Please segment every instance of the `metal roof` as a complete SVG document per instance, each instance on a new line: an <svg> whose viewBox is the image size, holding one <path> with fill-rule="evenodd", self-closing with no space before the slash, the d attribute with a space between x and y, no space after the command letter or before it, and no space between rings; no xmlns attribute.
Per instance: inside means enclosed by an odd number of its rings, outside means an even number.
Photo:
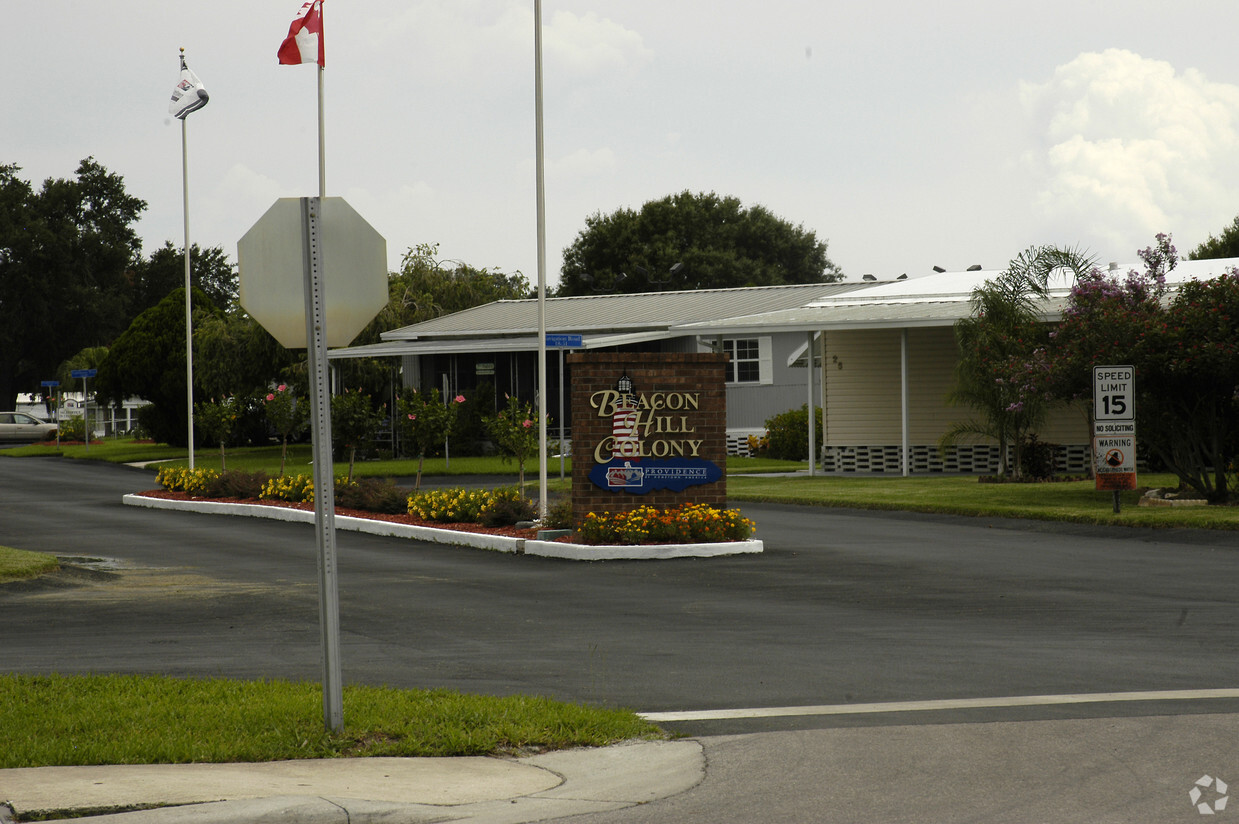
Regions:
<svg viewBox="0 0 1239 824"><path fill-rule="evenodd" d="M681 325L676 331L703 335L768 333L774 330L789 332L799 331L950 326L970 314L973 290L1001 274L1001 270L977 270L968 272L948 272L907 280L881 283L861 292L823 297L800 307ZM1239 265L1239 258L1180 262L1165 278L1171 288L1188 280L1212 278ZM1051 282L1049 297L1042 303L1041 312L1046 320L1059 320L1068 302L1072 281L1062 278ZM1110 273L1122 277L1131 271L1141 271L1143 265L1111 265Z"/></svg>
<svg viewBox="0 0 1239 824"><path fill-rule="evenodd" d="M828 283L648 293L549 298L545 302L547 331L554 333L606 333L663 330L682 324L791 308L834 295L873 287L869 282ZM383 333L383 341L412 341L426 338L536 335L538 331L537 299L498 301Z"/></svg>
<svg viewBox="0 0 1239 824"><path fill-rule="evenodd" d="M815 284L559 298L545 300L547 332L582 334L586 350L674 337L830 330L932 327L950 326L970 314L973 290L1000 274L1001 269L941 273L898 281ZM330 351L331 359L454 352L529 351L538 349L537 299L499 301L384 333L382 344ZM1172 287L1189 279L1207 279L1239 266L1239 258L1180 262L1165 279ZM1051 282L1050 297L1043 303L1042 314L1048 320L1057 320L1068 303L1071 281ZM1117 275L1143 269L1142 265L1111 265L1110 272Z"/></svg>

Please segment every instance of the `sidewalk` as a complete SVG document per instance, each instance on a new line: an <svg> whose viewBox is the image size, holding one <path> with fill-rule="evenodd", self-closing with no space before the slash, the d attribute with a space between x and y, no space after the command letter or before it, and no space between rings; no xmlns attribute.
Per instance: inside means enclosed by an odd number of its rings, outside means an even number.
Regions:
<svg viewBox="0 0 1239 824"><path fill-rule="evenodd" d="M694 740L629 742L606 748L569 750L519 758L356 758L261 763L29 768L0 770L0 822L8 822L10 807L18 818L43 810L69 815L72 810L106 811L163 804L175 806L105 814L75 821L102 824L257 824L276 821L303 824L422 824L461 821L513 824L628 807L688 791L704 778L705 764L701 746Z"/></svg>

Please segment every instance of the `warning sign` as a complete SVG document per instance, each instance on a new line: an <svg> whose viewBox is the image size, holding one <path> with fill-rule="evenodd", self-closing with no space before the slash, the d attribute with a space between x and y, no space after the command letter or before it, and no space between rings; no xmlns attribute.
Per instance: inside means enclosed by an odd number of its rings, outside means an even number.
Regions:
<svg viewBox="0 0 1239 824"><path fill-rule="evenodd" d="M1096 436L1093 443L1094 467L1097 490L1130 490L1136 488L1136 456L1135 439L1134 434L1129 436Z"/></svg>

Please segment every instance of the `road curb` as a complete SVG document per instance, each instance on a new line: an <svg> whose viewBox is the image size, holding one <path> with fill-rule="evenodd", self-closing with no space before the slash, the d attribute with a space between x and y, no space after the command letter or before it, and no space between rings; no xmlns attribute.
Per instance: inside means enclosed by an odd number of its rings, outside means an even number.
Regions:
<svg viewBox="0 0 1239 824"><path fill-rule="evenodd" d="M715 557L764 552L764 546L761 540L710 543L627 546L597 546L536 540L396 523L381 520L337 515L334 520L337 529L501 552L567 560L587 561L610 560L661 560L696 557ZM300 523L314 523L314 512L286 507L212 501L176 500L127 493L122 498L123 504L155 509L254 517Z"/></svg>

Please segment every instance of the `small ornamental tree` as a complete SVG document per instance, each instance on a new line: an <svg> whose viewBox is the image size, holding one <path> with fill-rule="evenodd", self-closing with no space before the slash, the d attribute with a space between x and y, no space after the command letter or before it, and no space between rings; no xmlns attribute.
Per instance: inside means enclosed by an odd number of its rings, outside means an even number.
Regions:
<svg viewBox="0 0 1239 824"><path fill-rule="evenodd" d="M342 448L348 450L349 458L348 482L352 482L355 459L358 448L365 447L374 439L383 418L385 406L377 408L372 404L370 396L360 392L346 390L344 394L333 396L331 400L332 429L334 442Z"/></svg>
<svg viewBox="0 0 1239 824"><path fill-rule="evenodd" d="M221 455L221 471L226 470L226 462L225 447L232 434L244 405L241 399L235 397L219 402L203 402L195 404L195 421L210 437L218 441Z"/></svg>
<svg viewBox="0 0 1239 824"><path fill-rule="evenodd" d="M308 425L309 404L307 399L298 397L286 384L281 383L264 397L264 411L268 421L281 439L282 450L281 455L280 478L285 474L287 447L289 440L301 434Z"/></svg>
<svg viewBox="0 0 1239 824"><path fill-rule="evenodd" d="M536 415L529 404L522 403L514 397L506 396L506 406L487 422L487 428L491 437L499 448L505 461L510 457L515 458L518 463L520 488L524 488L524 470L526 461L536 452L539 442L539 432Z"/></svg>
<svg viewBox="0 0 1239 824"><path fill-rule="evenodd" d="M464 395L458 395L449 403L444 403L437 388L427 392L413 392L397 401L396 423L402 440L419 458L414 490L419 490L425 455L434 454L452 432L456 423L459 406L465 402Z"/></svg>

